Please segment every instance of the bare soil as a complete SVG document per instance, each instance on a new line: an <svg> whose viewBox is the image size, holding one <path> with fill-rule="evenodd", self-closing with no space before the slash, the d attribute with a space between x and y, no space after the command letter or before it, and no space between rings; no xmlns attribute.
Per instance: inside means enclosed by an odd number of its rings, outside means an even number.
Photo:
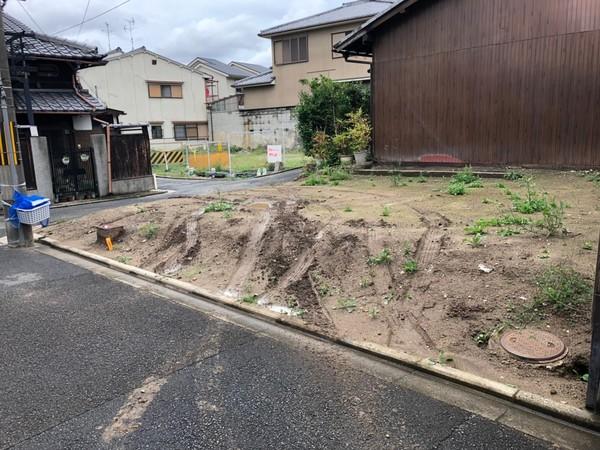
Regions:
<svg viewBox="0 0 600 450"><path fill-rule="evenodd" d="M567 316L550 315L528 326L550 331L563 339L569 348L568 357L559 364L535 366L512 358L500 348L495 337L486 346L479 346L474 337L510 320L515 309L533 300L537 290L536 276L547 267L564 263L591 280L594 272L598 238L600 188L576 173L533 172L538 190L568 203L565 222L569 233L563 237L548 238L529 232L505 238L490 230L482 247L473 248L466 243L465 227L480 218L499 217L513 211L505 189L524 194L520 182L492 179L483 180L484 188L468 190L467 196L454 197L446 193L449 179L429 178L420 184L416 178L403 187L394 187L389 177L355 177L336 186L307 187L300 182L225 195L222 199L235 205L231 212L206 213L203 209L216 198L174 199L104 211L73 221L53 225L44 232L68 244L250 302L257 301L259 306L294 314L327 333L385 345L438 361L442 359L449 365L582 408L587 385L580 378L587 370L590 342L590 305L585 305L578 314ZM96 242L95 226L101 224L124 225L126 233L111 253ZM368 260L389 248L391 263L373 266ZM158 227L156 236L144 236L141 231L150 222ZM405 274L405 261L416 260L418 272ZM489 275L478 270L480 263L494 269ZM591 241L594 249L585 251Z"/></svg>

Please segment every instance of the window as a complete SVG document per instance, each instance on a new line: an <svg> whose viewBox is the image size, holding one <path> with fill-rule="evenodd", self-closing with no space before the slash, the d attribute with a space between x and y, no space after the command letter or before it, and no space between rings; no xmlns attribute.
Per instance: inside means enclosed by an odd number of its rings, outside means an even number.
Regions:
<svg viewBox="0 0 600 450"><path fill-rule="evenodd" d="M308 36L298 36L274 42L275 65L279 65L306 62L308 61Z"/></svg>
<svg viewBox="0 0 600 450"><path fill-rule="evenodd" d="M150 98L182 98L182 83L168 83L148 82L148 92Z"/></svg>
<svg viewBox="0 0 600 450"><path fill-rule="evenodd" d="M163 137L163 131L162 124L151 124L151 131L152 139L162 139Z"/></svg>
<svg viewBox="0 0 600 450"><path fill-rule="evenodd" d="M336 44L340 42L347 36L353 32L351 31L343 31L345 32L341 32L333 33L331 35L331 39L332 49L335 44ZM332 59L344 58L342 57L344 56L340 54L332 51Z"/></svg>
<svg viewBox="0 0 600 450"><path fill-rule="evenodd" d="M208 136L208 128L206 123L175 123L174 126L174 136L176 140L191 140L206 139Z"/></svg>

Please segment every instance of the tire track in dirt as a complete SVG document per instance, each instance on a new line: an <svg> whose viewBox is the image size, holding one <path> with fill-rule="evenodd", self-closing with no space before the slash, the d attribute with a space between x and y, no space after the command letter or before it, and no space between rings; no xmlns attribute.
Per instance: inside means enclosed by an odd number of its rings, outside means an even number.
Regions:
<svg viewBox="0 0 600 450"><path fill-rule="evenodd" d="M386 315L386 321L390 330L387 339L387 346L391 345L394 338L399 339L401 334L397 330L402 330L402 336L405 340L410 339L414 341L415 335L425 345L426 349L439 351L436 344L421 324L419 319L403 301L418 278L418 274L406 278L402 284L398 281L390 267L390 278L398 293L391 309L391 314ZM450 224L450 220L436 212L424 211L412 207L412 209L419 214L421 222L428 227L419 241L414 257L419 267L427 270L431 270L432 265L440 253L447 235L445 228ZM410 324L410 330L407 337L406 323Z"/></svg>
<svg viewBox="0 0 600 450"><path fill-rule="evenodd" d="M238 264L238 268L231 278L228 286L224 294L233 298L238 298L241 294L244 286L257 263L259 254L264 241L263 238L272 221L272 204L268 202L268 207L266 211L260 219L252 229L247 243L241 258Z"/></svg>

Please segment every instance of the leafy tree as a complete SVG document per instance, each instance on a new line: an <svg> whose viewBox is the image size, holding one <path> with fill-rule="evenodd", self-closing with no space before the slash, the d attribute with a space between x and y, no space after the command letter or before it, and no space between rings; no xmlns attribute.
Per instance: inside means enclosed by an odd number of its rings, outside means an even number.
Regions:
<svg viewBox="0 0 600 450"><path fill-rule="evenodd" d="M368 86L362 83L354 82L336 82L324 76L304 82L309 89L300 93L299 103L295 112L298 122L297 128L305 153L309 156L313 156L314 137L317 132L323 132L330 136L334 136L341 132L348 114L361 108L368 115L370 108L370 90Z"/></svg>

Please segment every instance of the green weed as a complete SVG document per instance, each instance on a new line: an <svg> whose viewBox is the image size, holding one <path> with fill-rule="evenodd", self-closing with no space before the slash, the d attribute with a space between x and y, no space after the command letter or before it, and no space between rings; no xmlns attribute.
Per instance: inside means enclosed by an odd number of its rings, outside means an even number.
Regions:
<svg viewBox="0 0 600 450"><path fill-rule="evenodd" d="M349 313L353 313L357 308L357 303L356 299L350 298L346 299L342 299L338 300L337 304L338 305L332 309L336 310L344 310Z"/></svg>
<svg viewBox="0 0 600 450"><path fill-rule="evenodd" d="M143 225L139 230L139 232L145 239L150 240L156 238L158 234L159 230L159 226L151 222L150 223Z"/></svg>
<svg viewBox="0 0 600 450"><path fill-rule="evenodd" d="M398 174L391 176L391 181L393 186L396 187L405 187L409 185L404 181L402 175Z"/></svg>
<svg viewBox="0 0 600 450"><path fill-rule="evenodd" d="M403 267L404 272L408 274L413 274L417 272L418 270L418 262L412 259L409 259L404 262Z"/></svg>
<svg viewBox="0 0 600 450"><path fill-rule="evenodd" d="M538 287L538 291L535 297L533 306L536 308L550 308L554 313L561 314L569 312L576 312L581 310L580 306L591 302L593 291L592 284L587 280L582 275L571 268L564 266L555 266L547 269L537 278L536 283Z"/></svg>
<svg viewBox="0 0 600 450"><path fill-rule="evenodd" d="M381 215L384 217L389 217L391 214L391 209L388 205L384 206L383 210Z"/></svg>
<svg viewBox="0 0 600 450"><path fill-rule="evenodd" d="M220 200L213 202L210 203L205 207L204 212L206 213L219 212L223 212L232 211L234 207L235 206L231 203L220 199Z"/></svg>
<svg viewBox="0 0 600 450"><path fill-rule="evenodd" d="M327 185L328 183L327 179L320 175L315 173L311 173L306 179L304 183L305 186L318 186Z"/></svg>
<svg viewBox="0 0 600 450"><path fill-rule="evenodd" d="M250 294L243 296L241 300L243 303L252 304L257 304L258 300L258 296L255 294Z"/></svg>
<svg viewBox="0 0 600 450"><path fill-rule="evenodd" d="M486 226L483 225L478 223L473 224L475 225L467 226L465 229L465 233L468 235L482 235L487 234Z"/></svg>
<svg viewBox="0 0 600 450"><path fill-rule="evenodd" d="M478 176L474 173L471 167L467 166L460 171L452 177L453 181L467 185L475 182L480 180Z"/></svg>
<svg viewBox="0 0 600 450"><path fill-rule="evenodd" d="M353 212L353 210L350 206L346 206L348 207L345 207L343 211L347 213Z"/></svg>
<svg viewBox="0 0 600 450"><path fill-rule="evenodd" d="M483 243L484 239L482 234L477 234L470 237L472 238L465 239L465 242L469 245L474 248L477 248L483 246Z"/></svg>
<svg viewBox="0 0 600 450"><path fill-rule="evenodd" d="M121 255L116 258L117 263L118 262L124 264L129 264L132 259L131 257L123 255Z"/></svg>
<svg viewBox="0 0 600 450"><path fill-rule="evenodd" d="M368 260L368 265L372 266L377 265L386 265L391 263L393 259L392 255L390 250L386 248L381 251L378 255L371 257Z"/></svg>
<svg viewBox="0 0 600 450"><path fill-rule="evenodd" d="M582 248L587 251L592 251L594 248L593 244L591 242L587 241L583 244Z"/></svg>
<svg viewBox="0 0 600 450"><path fill-rule="evenodd" d="M511 181L517 181L523 178L524 177L523 173L514 170L510 170L505 173L504 176L505 179Z"/></svg>
<svg viewBox="0 0 600 450"><path fill-rule="evenodd" d="M464 182L461 182L453 181L449 184L447 193L454 196L460 196L465 195L466 191L466 186Z"/></svg>
<svg viewBox="0 0 600 450"><path fill-rule="evenodd" d="M333 182L335 181L340 182L338 181L343 181L351 179L351 176L350 172L346 169L339 167L337 168L331 169L329 175L329 180Z"/></svg>
<svg viewBox="0 0 600 450"><path fill-rule="evenodd" d="M377 308L370 308L368 312L369 317L373 320L376 320L378 317L380 312L379 311Z"/></svg>

